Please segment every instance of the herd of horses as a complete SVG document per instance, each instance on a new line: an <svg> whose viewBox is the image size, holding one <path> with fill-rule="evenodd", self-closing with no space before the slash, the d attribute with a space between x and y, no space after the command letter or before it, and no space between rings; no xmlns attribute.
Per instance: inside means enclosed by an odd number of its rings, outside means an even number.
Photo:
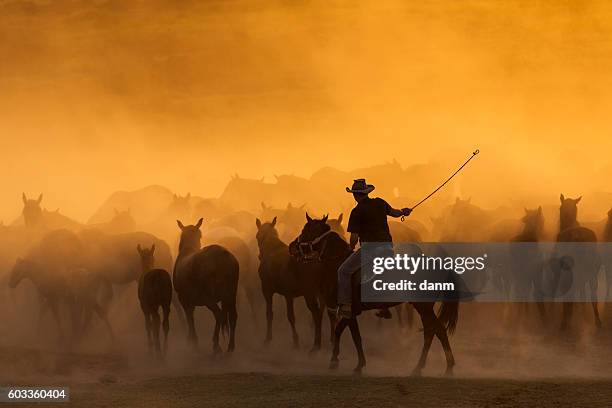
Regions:
<svg viewBox="0 0 612 408"><path fill-rule="evenodd" d="M257 291L263 295L266 316L265 343L272 341L273 299L276 293L284 298L294 346L300 342L296 328L294 300L302 296L312 317L314 337L311 352L322 349L322 319L326 311L330 325L332 352L330 367L335 369L339 365L340 339L348 326L357 351L358 361L355 371L360 372L366 363L357 315L366 310L394 307L401 311L401 303L361 303L358 278L353 281L355 317L338 319L336 315L337 269L351 253L342 224L343 214L336 219L310 217L304 208L290 206L286 211L276 212L262 204L262 215L252 217L254 251L246 235L237 224L210 222L214 231L203 234L207 226L201 217L193 226L176 219L176 231L180 236L174 261L171 247L166 241L146 232L121 232L121 226L134 224L126 221L128 213L118 211L108 224L74 228L70 224L58 229L49 228L41 205L42 196L30 200L23 194L23 231L28 242L8 275L8 286L15 289L22 280L29 279L37 290L40 305L39 316L40 321L50 311L56 322L61 338L65 335L59 304L69 304L73 341L84 336L94 314L102 321L111 339L115 336L107 312L115 289L137 281L139 303L143 312L149 348L161 357L166 353L170 326L169 318L172 305L180 319L186 322L189 342L196 347L198 340L194 316L195 307L206 306L214 315L213 351L221 352L220 333L228 333L227 352L235 350L239 297L243 294L251 308L251 313L257 314ZM410 303L421 318L424 340L420 357L413 373L418 375L424 367L434 336L440 341L445 353L447 374L452 374L455 361L449 339L458 324L459 300L444 300L436 313L435 302L416 302ZM594 231L581 225L577 219L578 200L560 196L560 228L556 238L557 242L596 242L599 238ZM526 211L522 220L522 231L506 240L517 242L541 242L544 218L541 208ZM420 239L419 230L391 222L391 230L396 242L412 242ZM439 239L459 241L457 226L447 219L448 229ZM612 241L612 209L599 240ZM562 328L566 328L572 316L572 303L563 303ZM597 299L592 301L595 324L601 327ZM604 264L609 294L612 279L612 267ZM257 252L257 259L249 259L250 252ZM299 227L295 214L302 214ZM16 234L16 227L4 232ZM159 340L162 329L164 340Z"/></svg>

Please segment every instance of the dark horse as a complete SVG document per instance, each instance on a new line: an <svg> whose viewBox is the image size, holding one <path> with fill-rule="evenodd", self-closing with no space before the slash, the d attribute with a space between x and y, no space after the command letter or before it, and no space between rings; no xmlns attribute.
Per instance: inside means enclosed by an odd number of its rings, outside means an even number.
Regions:
<svg viewBox="0 0 612 408"><path fill-rule="evenodd" d="M288 246L281 240L275 227L277 218L275 216L272 222L263 223L257 218L256 225L258 230L256 236L259 248L260 256L259 276L261 280L262 290L266 303L267 329L265 343L270 342L272 338L273 302L273 295L277 293L285 297L287 310L287 317L291 326L294 346L298 346L299 340L295 325L294 307L293 302L295 297L303 296L312 315L315 329L314 343L311 352L321 348L321 316L318 303L319 287L319 275L314 271L304 270L289 254Z"/></svg>
<svg viewBox="0 0 612 408"><path fill-rule="evenodd" d="M158 356L161 356L162 352L160 345L160 320L159 309L162 308L163 316L162 326L164 334L163 355L167 353L167 344L169 328L169 322L170 306L172 299L172 282L169 274L165 269L155 268L155 243L150 248L142 248L139 243L136 247L141 259L142 271L138 281L138 298L144 315L147 334L149 351L154 347Z"/></svg>
<svg viewBox="0 0 612 408"><path fill-rule="evenodd" d="M595 232L587 228L581 226L577 220L577 205L580 201L582 197L576 199L566 198L561 193L560 198L560 231L557 237L557 242L579 242L583 243L590 242L597 243L597 238ZM597 299L597 292L598 286L597 277L601 264L601 259L595 246L583 246L583 253L581 258L587 261L588 265L581 265L582 272L577 276L576 288L582 290L589 284L591 303L596 327L601 328L601 322L598 310ZM561 330L565 330L570 322L573 312L573 303L571 302L563 302L563 317L561 325Z"/></svg>
<svg viewBox="0 0 612 408"><path fill-rule="evenodd" d="M174 286L187 317L188 329L188 338L196 347L197 339L194 322L194 311L196 306L206 306L212 311L215 317L215 328L213 338L213 350L217 352L221 351L219 343L219 332L221 328L226 329L229 321L229 339L228 352L233 351L235 346L235 330L237 318L236 303L236 298L239 275L239 265L237 259L227 250L223 247L218 245L211 245L201 248L201 233L200 228L204 219L200 218L196 225L185 226L177 219L177 223L181 231L178 255L175 264L173 275Z"/></svg>
<svg viewBox="0 0 612 408"><path fill-rule="evenodd" d="M292 254L299 256L307 252L309 258L316 257L325 266L323 291L326 297L326 302L328 306L336 304L337 290L337 269L344 259L351 253L349 245L336 233L332 231L324 218L320 220L310 218L302 230L299 241L302 245L302 250L296 253L297 247L292 248ZM413 371L413 375L419 375L426 362L427 357L434 335L438 337L444 349L447 363L446 374L451 375L455 362L447 332L452 333L456 327L459 305L457 301L444 301L438 317L434 311L434 302L410 302L419 314L423 323L424 343L421 355L416 367ZM358 322L356 316L361 311L376 309L394 306L401 303L361 303L358 286L360 274L356 274L353 307L355 314L352 318L342 318L336 325L330 368L337 368L339 363L338 357L341 336L348 325L358 354L358 363L354 371L359 373L366 364Z"/></svg>

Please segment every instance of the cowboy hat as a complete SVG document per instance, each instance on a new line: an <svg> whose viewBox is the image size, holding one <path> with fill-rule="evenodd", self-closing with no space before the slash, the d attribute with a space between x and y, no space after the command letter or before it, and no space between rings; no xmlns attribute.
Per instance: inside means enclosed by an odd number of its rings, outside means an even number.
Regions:
<svg viewBox="0 0 612 408"><path fill-rule="evenodd" d="M367 194L371 192L375 189L375 186L370 184L366 184L366 180L364 179L355 179L351 188L347 187L346 186L346 191L350 193L356 193Z"/></svg>

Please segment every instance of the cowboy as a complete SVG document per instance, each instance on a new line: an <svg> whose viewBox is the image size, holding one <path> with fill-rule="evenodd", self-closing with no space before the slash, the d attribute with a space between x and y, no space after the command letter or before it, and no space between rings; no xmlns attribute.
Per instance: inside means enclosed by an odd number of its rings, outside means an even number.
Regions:
<svg viewBox="0 0 612 408"><path fill-rule="evenodd" d="M347 192L352 193L357 204L350 214L347 230L350 234L350 247L353 252L342 264L338 270L338 313L340 317L350 318L352 314L351 304L352 300L352 290L351 285L352 275L361 269L361 248L354 252L354 250L358 242L362 244L366 242L378 243L375 250L377 256L393 256L393 244L386 216L396 217L408 216L413 211L409 208L397 209L392 207L382 198L370 198L369 194L375 189L374 185L367 184L365 179L355 179L351 188L346 187ZM390 319L391 315L387 309L381 309L376 316Z"/></svg>

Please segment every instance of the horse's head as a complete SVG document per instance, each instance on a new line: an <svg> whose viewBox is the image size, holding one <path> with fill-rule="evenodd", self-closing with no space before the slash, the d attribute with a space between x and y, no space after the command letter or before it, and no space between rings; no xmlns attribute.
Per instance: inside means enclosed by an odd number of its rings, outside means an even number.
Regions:
<svg viewBox="0 0 612 408"><path fill-rule="evenodd" d="M142 248L140 244L137 245L137 250L140 256L141 263L143 272L146 272L154 268L155 260L154 256L155 248L155 244L152 245L150 249L148 248Z"/></svg>
<svg viewBox="0 0 612 408"><path fill-rule="evenodd" d="M544 218L542 208L540 205L537 209L533 210L529 210L525 208L525 214L522 219L521 219L525 226L525 231L531 231L538 235L542 232L544 225Z"/></svg>
<svg viewBox="0 0 612 408"><path fill-rule="evenodd" d="M173 199L168 208L167 211L169 214L179 216L189 216L191 207L191 193L187 193L184 197L179 196L181 195L174 194Z"/></svg>
<svg viewBox="0 0 612 408"><path fill-rule="evenodd" d="M343 218L343 213L340 213L337 219L328 219L327 224L330 226L331 230L335 232L342 237L345 237L346 233L344 228L342 224Z"/></svg>
<svg viewBox="0 0 612 408"><path fill-rule="evenodd" d="M256 223L257 229L256 237L259 247L262 248L263 243L267 240L271 238L278 238L278 233L275 227L277 222L277 217L274 217L271 222L264 223L263 224L259 218L256 219Z"/></svg>
<svg viewBox="0 0 612 408"><path fill-rule="evenodd" d="M306 212L306 217L307 221L303 228L301 233L299 237L299 242L309 242L314 240L325 233L331 229L330 225L328 223L327 225L328 215L326 215L321 219L313 219Z"/></svg>
<svg viewBox="0 0 612 408"><path fill-rule="evenodd" d="M115 232L129 232L135 230L136 222L132 216L129 208L126 210L120 211L114 208L114 215L109 224Z"/></svg>
<svg viewBox="0 0 612 408"><path fill-rule="evenodd" d="M34 227L39 226L42 220L42 209L41 204L43 196L41 193L37 199L28 199L24 192L22 198L24 206L22 212L22 213L26 227Z"/></svg>
<svg viewBox="0 0 612 408"><path fill-rule="evenodd" d="M577 205L580 201L582 197L581 196L576 199L567 198L562 194L560 196L560 222L561 230L564 230L566 228L571 227L577 224Z"/></svg>
<svg viewBox="0 0 612 408"><path fill-rule="evenodd" d="M179 245L179 252L183 250L199 250L201 247L201 233L200 228L203 222L203 218L200 218L198 222L194 225L189 225L187 226L183 225L181 221L177 219L177 224L181 230L181 233Z"/></svg>
<svg viewBox="0 0 612 408"><path fill-rule="evenodd" d="M23 259L22 258L18 258L9 275L8 286L11 288L16 288L23 279L27 277L32 267L31 262Z"/></svg>

